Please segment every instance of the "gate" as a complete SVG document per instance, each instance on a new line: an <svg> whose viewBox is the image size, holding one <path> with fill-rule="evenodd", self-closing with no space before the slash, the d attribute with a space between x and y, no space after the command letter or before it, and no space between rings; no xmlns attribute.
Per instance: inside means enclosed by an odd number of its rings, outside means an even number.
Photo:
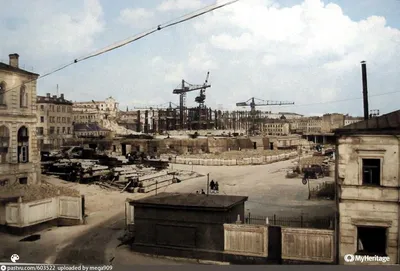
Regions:
<svg viewBox="0 0 400 271"><path fill-rule="evenodd" d="M281 227L279 226L269 226L268 229L268 260L276 264L281 264L282 262L282 238Z"/></svg>

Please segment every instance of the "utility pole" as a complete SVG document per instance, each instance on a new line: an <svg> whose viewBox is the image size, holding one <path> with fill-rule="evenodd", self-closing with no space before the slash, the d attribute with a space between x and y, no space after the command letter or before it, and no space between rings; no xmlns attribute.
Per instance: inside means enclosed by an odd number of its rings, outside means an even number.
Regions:
<svg viewBox="0 0 400 271"><path fill-rule="evenodd" d="M207 195L209 195L209 172L207 175Z"/></svg>

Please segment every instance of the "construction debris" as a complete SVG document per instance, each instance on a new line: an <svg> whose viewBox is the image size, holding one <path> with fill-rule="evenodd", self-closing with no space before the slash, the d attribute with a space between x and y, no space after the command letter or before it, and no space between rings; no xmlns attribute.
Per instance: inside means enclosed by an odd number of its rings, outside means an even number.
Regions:
<svg viewBox="0 0 400 271"><path fill-rule="evenodd" d="M209 159L229 159L227 160L233 159L254 158L262 157L267 156L272 156L279 155L285 153L289 152L288 151L280 150L250 150L244 149L240 151L235 151L235 150L219 153L208 153L196 154L180 155L180 157L188 158Z"/></svg>
<svg viewBox="0 0 400 271"><path fill-rule="evenodd" d="M167 170L169 163L155 158L150 158L143 153L130 153L126 156L111 157L106 155L99 155L90 150L87 150L80 147L73 147L65 151L57 154L49 155L42 162L42 173L48 175L54 175L71 182L88 183L100 186L101 188L123 192L128 192L132 193L136 192L145 193L161 188L180 181L181 177L186 174L183 172L171 172ZM191 174L190 178L197 177L195 174ZM180 176L179 180L176 176Z"/></svg>

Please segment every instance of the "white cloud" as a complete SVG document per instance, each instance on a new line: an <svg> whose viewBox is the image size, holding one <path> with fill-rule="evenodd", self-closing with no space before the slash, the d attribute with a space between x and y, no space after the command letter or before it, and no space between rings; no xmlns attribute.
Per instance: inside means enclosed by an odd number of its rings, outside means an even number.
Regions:
<svg viewBox="0 0 400 271"><path fill-rule="evenodd" d="M151 21L154 17L154 12L151 11L144 8L140 8L130 9L129 8L121 10L119 18L118 17L119 22L128 25L132 27L138 27L138 26L142 27L147 24L151 22Z"/></svg>
<svg viewBox="0 0 400 271"><path fill-rule="evenodd" d="M209 57L220 61L222 55L230 55L230 65L224 65L224 70L219 73L235 75L231 79L231 93L246 92L261 99L282 100L292 100L302 104L344 99L359 96L360 74L360 61L366 60L371 70L377 67L399 67L397 60L400 56L400 31L386 26L385 17L372 16L360 21L354 21L344 14L340 6L332 3L325 5L319 0L306 0L299 5L281 8L270 1L251 0L238 2L228 7L215 11L192 24L197 34L207 38L214 49L208 49ZM389 82L399 81L393 77L387 79L385 87L390 88ZM248 88L241 90L242 86L239 81L245 81L247 77ZM386 92L380 89L370 89L371 93ZM383 72L378 69L375 73Z"/></svg>
<svg viewBox="0 0 400 271"><path fill-rule="evenodd" d="M164 1L156 8L160 11L165 11L180 10L193 9L197 9L203 6L202 2L199 0L166 0Z"/></svg>
<svg viewBox="0 0 400 271"><path fill-rule="evenodd" d="M89 51L93 49L94 40L97 35L103 31L104 27L104 22L102 21L103 11L101 6L98 0L85 0L84 5L76 10L66 11L60 11L57 4L49 5L42 1L33 1L25 4L24 10L21 15L25 15L18 26L1 31L0 38L3 40L7 40L7 44L2 48L3 50L23 52L29 47L30 54L42 55L63 54L61 53L75 54ZM2 17L8 16L13 19L20 19L20 17L13 17L13 14L8 13L3 15ZM36 12L27 12L32 9Z"/></svg>

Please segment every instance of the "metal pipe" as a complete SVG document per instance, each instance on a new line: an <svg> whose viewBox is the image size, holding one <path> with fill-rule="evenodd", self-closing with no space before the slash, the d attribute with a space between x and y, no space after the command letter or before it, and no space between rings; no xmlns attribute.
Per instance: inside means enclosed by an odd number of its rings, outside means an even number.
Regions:
<svg viewBox="0 0 400 271"><path fill-rule="evenodd" d="M364 61L361 62L362 73L362 77L363 95L363 100L364 116L364 120L368 120L369 118L369 112L368 97L367 78L366 62Z"/></svg>

